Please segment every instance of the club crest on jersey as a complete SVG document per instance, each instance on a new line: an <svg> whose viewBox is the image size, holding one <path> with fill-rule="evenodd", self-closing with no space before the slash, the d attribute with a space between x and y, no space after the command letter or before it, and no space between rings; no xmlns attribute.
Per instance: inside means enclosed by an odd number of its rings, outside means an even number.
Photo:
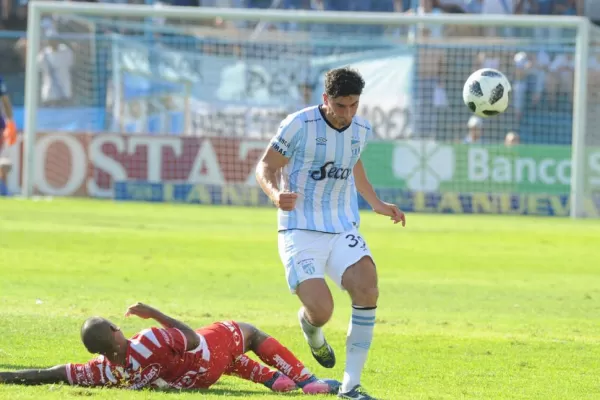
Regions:
<svg viewBox="0 0 600 400"><path fill-rule="evenodd" d="M311 258L309 259L305 259L297 262L298 265L303 269L306 274L310 275L314 274L315 270L314 260L315 259Z"/></svg>
<svg viewBox="0 0 600 400"><path fill-rule="evenodd" d="M356 136L351 139L351 151L353 156L355 156L359 155L361 149L360 144L361 144L360 139Z"/></svg>

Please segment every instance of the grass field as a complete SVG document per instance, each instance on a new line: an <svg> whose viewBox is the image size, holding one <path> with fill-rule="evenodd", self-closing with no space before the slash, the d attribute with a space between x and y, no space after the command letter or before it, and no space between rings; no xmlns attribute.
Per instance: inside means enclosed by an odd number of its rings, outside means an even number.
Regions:
<svg viewBox="0 0 600 400"><path fill-rule="evenodd" d="M362 383L375 395L384 399L600 399L600 222L562 219L496 216L409 215L405 230L367 212L361 229L379 264L381 296L374 343ZM335 291L336 313L325 331L340 360L332 371L319 367L310 355L296 322L297 299L288 292L276 249L275 212L271 209L250 209L154 204L130 204L77 200L32 201L4 200L0 202L0 370L49 366L71 361L82 362L89 358L78 337L81 321L97 313L117 322L128 336L149 325L146 321L121 317L129 304L142 300L197 327L219 319L230 318L254 323L286 344L320 376L341 379L344 360L344 341L350 310L346 295ZM90 396L100 399L215 399L230 398L281 399L301 394L271 395L264 387L226 377L209 392L184 393L137 392L75 388L60 385L36 387L0 386L1 399L58 399Z"/></svg>

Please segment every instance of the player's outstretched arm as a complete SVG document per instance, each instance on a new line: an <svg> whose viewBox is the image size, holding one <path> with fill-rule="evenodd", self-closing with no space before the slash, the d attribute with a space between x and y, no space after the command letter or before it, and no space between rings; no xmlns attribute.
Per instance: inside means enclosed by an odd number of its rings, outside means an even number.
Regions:
<svg viewBox="0 0 600 400"><path fill-rule="evenodd" d="M135 315L143 319L152 318L166 328L175 328L181 331L187 339L187 346L186 351L192 350L198 347L200 340L198 336L194 330L186 324L167 315L152 307L139 302L129 307L125 314L126 318L128 316Z"/></svg>
<svg viewBox="0 0 600 400"><path fill-rule="evenodd" d="M365 170L361 160L359 159L354 168L353 173L357 190L372 208L375 212L381 215L388 216L395 224L401 222L403 227L405 225L405 215L396 205L384 202L379 199L373 187L369 181Z"/></svg>
<svg viewBox="0 0 600 400"><path fill-rule="evenodd" d="M290 211L294 209L297 197L297 193L284 192L280 191L277 180L277 173L288 163L289 159L277 151L270 145L267 149L258 163L256 170L256 178L263 191L271 200L275 206L285 211Z"/></svg>
<svg viewBox="0 0 600 400"><path fill-rule="evenodd" d="M38 385L42 384L65 383L70 383L68 379L65 365L58 365L47 369L33 369L5 372L0 372L0 384Z"/></svg>

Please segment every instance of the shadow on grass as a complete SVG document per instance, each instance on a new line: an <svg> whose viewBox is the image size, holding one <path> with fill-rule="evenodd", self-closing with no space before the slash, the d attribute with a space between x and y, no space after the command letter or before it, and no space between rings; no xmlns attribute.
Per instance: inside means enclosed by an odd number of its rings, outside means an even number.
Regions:
<svg viewBox="0 0 600 400"><path fill-rule="evenodd" d="M264 391L260 390L256 390L236 389L220 387L215 387L208 389L173 390L167 389L156 389L150 390L168 394L193 393L227 397L238 397L259 396L265 394L291 396L291 397L302 396L307 396L302 391L298 390L293 392L281 393L275 393L265 389Z"/></svg>
<svg viewBox="0 0 600 400"><path fill-rule="evenodd" d="M157 389L145 388L141 391L158 392L169 395L177 395L183 393L210 394L210 395L228 397L242 397L255 396L265 394L271 394L284 395L288 397L305 396L301 390L285 393L275 393L270 391L266 388L259 388L255 390L228 388L224 385L218 383L209 389L188 389L184 390L172 389ZM39 366L12 364L0 364L0 370L9 372L13 372L18 370L41 369L50 368L47 366ZM71 393L74 394L87 395L89 396L94 395L95 390L127 390L115 387L88 388L72 386L75 390L80 389L81 393ZM58 384L67 387L71 387L70 385L64 384Z"/></svg>
<svg viewBox="0 0 600 400"><path fill-rule="evenodd" d="M44 369L52 367L50 366L40 366L30 365L10 364L0 364L0 370L6 370L6 372L13 372L19 370L40 369Z"/></svg>

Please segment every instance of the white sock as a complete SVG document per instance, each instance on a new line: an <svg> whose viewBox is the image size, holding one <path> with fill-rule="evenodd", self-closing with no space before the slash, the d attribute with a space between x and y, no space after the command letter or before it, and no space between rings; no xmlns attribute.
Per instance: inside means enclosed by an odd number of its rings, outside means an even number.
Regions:
<svg viewBox="0 0 600 400"><path fill-rule="evenodd" d="M342 385L340 391L345 393L353 389L356 385L360 384L361 376L368 354L369 349L372 341L375 322L376 307L363 307L353 306L352 311L352 315L347 336L346 345L346 365L344 373Z"/></svg>
<svg viewBox="0 0 600 400"><path fill-rule="evenodd" d="M301 325L304 336L310 347L314 349L318 349L322 347L325 343L325 339L321 327L316 327L311 324L306 320L304 307L301 307L298 313L298 317Z"/></svg>

